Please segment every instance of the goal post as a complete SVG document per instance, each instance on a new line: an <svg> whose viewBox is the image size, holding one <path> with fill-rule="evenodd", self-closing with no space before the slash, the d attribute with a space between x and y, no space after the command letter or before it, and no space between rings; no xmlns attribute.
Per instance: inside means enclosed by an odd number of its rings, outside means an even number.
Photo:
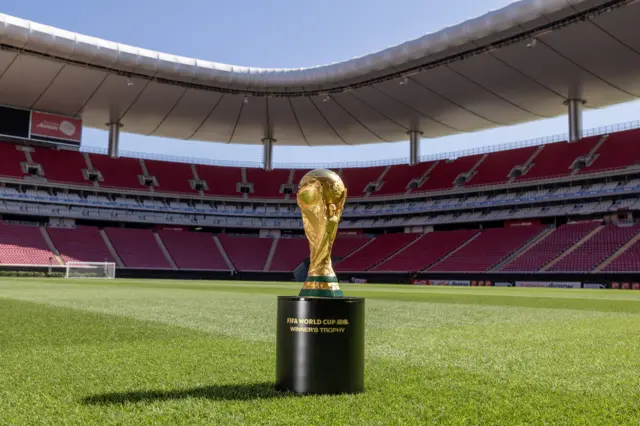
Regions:
<svg viewBox="0 0 640 426"><path fill-rule="evenodd" d="M110 262L85 262L71 261L66 263L66 267L65 278L96 278L111 279L115 278L116 263Z"/></svg>

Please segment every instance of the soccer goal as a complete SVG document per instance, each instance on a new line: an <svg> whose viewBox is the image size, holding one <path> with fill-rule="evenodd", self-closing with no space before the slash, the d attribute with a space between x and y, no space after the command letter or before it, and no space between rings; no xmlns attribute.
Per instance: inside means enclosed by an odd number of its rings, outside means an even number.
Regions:
<svg viewBox="0 0 640 426"><path fill-rule="evenodd" d="M72 261L66 263L66 271L65 278L102 278L111 279L115 278L116 263L110 262L82 262Z"/></svg>

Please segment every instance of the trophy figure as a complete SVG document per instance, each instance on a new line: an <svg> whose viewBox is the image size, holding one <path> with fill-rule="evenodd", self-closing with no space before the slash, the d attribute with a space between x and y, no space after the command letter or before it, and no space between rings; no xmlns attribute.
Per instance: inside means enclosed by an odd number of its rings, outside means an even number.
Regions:
<svg viewBox="0 0 640 426"><path fill-rule="evenodd" d="M304 285L299 294L300 297L343 297L342 292L339 287L338 280L332 266L331 255L332 248L336 237L347 194L347 190L341 179L335 172L324 169L316 169L306 174L300 182L297 197L297 203L301 210L304 229L310 248L310 261L308 273Z"/></svg>

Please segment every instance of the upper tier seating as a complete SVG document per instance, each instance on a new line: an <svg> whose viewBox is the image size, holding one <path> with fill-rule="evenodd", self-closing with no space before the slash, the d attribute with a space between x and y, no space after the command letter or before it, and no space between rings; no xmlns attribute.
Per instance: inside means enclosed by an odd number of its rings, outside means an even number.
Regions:
<svg viewBox="0 0 640 426"><path fill-rule="evenodd" d="M453 188L455 179L461 174L468 172L473 168L483 155L472 155L474 156L460 157L452 161L444 160L440 160L427 176L426 181L419 188L414 190L414 192L422 192L432 190L439 190Z"/></svg>
<svg viewBox="0 0 640 426"><path fill-rule="evenodd" d="M509 180L509 174L514 167L524 165L531 156L539 147L530 147L491 153L478 167L475 174L465 186L471 186L504 183Z"/></svg>
<svg viewBox="0 0 640 426"><path fill-rule="evenodd" d="M292 271L304 261L309 255L309 244L306 238L280 238L277 243L275 252L270 265L269 271Z"/></svg>
<svg viewBox="0 0 640 426"><path fill-rule="evenodd" d="M462 157L452 160L441 160L422 163L415 166L402 165L337 169L348 189L350 198L364 197L367 184L380 181L379 189L369 194L371 198L406 193L408 184L413 180L418 181L425 175L424 183L411 191L417 193L454 189L456 178L477 166L470 179L459 184L469 187L502 183L510 181L508 175L515 166L524 165L531 158L531 164L525 174L515 179L515 182L568 176L576 171L571 167L578 158L586 158L601 140L603 136L592 136L573 143L564 142L523 148ZM269 172L255 168L228 167L196 165L195 170L198 178L207 182L206 195L225 197L284 198L281 189L282 185L289 184L296 186L308 170L304 169L296 170L280 169ZM592 164L579 170L581 174L625 167L640 164L640 129L610 134L594 154ZM87 166L82 154L74 151L36 147L32 155L34 162L42 165L45 176L48 180L77 184L92 185L90 181L85 180L82 172ZM94 169L100 171L104 180L99 185L104 187L143 190L149 190L140 180L143 170L139 160L130 158L112 159L106 155L88 154L88 158ZM190 164L144 160L149 175L156 177L158 185L154 190L161 192L196 194L188 181L196 178ZM24 178L20 163L26 161L25 153L15 149L16 145L0 142L0 176ZM243 183L243 172L247 183L253 184L253 194L243 195L239 189L239 184Z"/></svg>
<svg viewBox="0 0 640 426"><path fill-rule="evenodd" d="M640 240L638 240L629 247L602 270L605 272L640 272Z"/></svg>
<svg viewBox="0 0 640 426"><path fill-rule="evenodd" d="M149 189L141 183L139 177L143 172L139 160L130 158L123 158L113 159L107 156L90 154L89 157L94 170L100 171L104 180L99 184L104 187L123 188L141 190Z"/></svg>
<svg viewBox="0 0 640 426"><path fill-rule="evenodd" d="M372 242L337 264L335 269L338 271L366 271L396 252L422 235L413 233L397 233L395 234L384 234L375 238Z"/></svg>
<svg viewBox="0 0 640 426"><path fill-rule="evenodd" d="M194 179L190 164L165 162L164 161L144 160L145 165L147 169L148 174L155 177L158 185L154 189L159 192L194 193L189 181Z"/></svg>
<svg viewBox="0 0 640 426"><path fill-rule="evenodd" d="M635 129L611 134L596 152L597 156L591 166L584 168L580 173L586 173L618 168L640 164L640 129Z"/></svg>
<svg viewBox="0 0 640 426"><path fill-rule="evenodd" d="M556 258L575 244L599 225L595 222L586 222L588 223L567 224L558 228L524 253L501 269L503 271L516 272L532 272L537 271Z"/></svg>
<svg viewBox="0 0 640 426"><path fill-rule="evenodd" d="M161 239L174 262L179 269L202 270L230 270L213 238L212 234L195 232L163 230L159 232Z"/></svg>
<svg viewBox="0 0 640 426"><path fill-rule="evenodd" d="M613 254L618 249L637 234L640 229L638 225L631 227L620 227L611 224L606 226L578 248L563 258L548 270L552 272L589 272Z"/></svg>
<svg viewBox="0 0 640 426"><path fill-rule="evenodd" d="M413 244L399 252L373 269L374 271L387 272L416 272L424 269L436 262L477 233L479 231L473 230L458 230L446 232L431 232L425 235Z"/></svg>
<svg viewBox="0 0 640 426"><path fill-rule="evenodd" d="M90 181L85 179L83 174L83 170L88 168L83 154L77 151L49 149L38 147L31 154L33 162L41 165L44 173L44 177L49 181L61 182L74 184L89 185L94 184Z"/></svg>
<svg viewBox="0 0 640 426"><path fill-rule="evenodd" d="M53 254L49 249L38 227L25 226L5 224L0 224L0 264L25 265L49 265L52 258ZM57 265L55 258L52 264Z"/></svg>
<svg viewBox="0 0 640 426"><path fill-rule="evenodd" d="M380 166L378 167L350 168L342 169L341 176L342 179L349 192L348 195L352 197L361 197L365 195L365 190L368 184L378 180L387 166Z"/></svg>
<svg viewBox="0 0 640 426"><path fill-rule="evenodd" d="M524 175L517 179L517 181L555 177L568 176L572 171L571 166L575 160L579 157L588 155L590 151L600 140L600 136L592 136L573 143L565 142L547 144L535 158L531 167Z"/></svg>
<svg viewBox="0 0 640 426"><path fill-rule="evenodd" d="M105 228L105 231L117 253L126 267L137 268L171 269L171 267L164 255L151 230L143 229L115 228Z"/></svg>
<svg viewBox="0 0 640 426"><path fill-rule="evenodd" d="M237 184L242 181L242 177L241 168L235 167L222 167L202 165L196 165L196 169L200 180L207 182L208 188L205 192L208 195L216 195L241 197L241 193L237 189Z"/></svg>
<svg viewBox="0 0 640 426"><path fill-rule="evenodd" d="M258 198L272 198L283 197L283 195L280 191L281 186L289 182L290 169L279 169L270 171L254 168L247 168L246 170L247 182L253 184L253 191L252 196Z"/></svg>
<svg viewBox="0 0 640 426"><path fill-rule="evenodd" d="M50 228L47 230L56 248L62 257L65 263L71 261L94 262L115 262L106 245L97 227L87 226L80 226L76 228Z"/></svg>
<svg viewBox="0 0 640 426"><path fill-rule="evenodd" d="M0 143L0 176L16 177L20 178L24 176L20 163L26 162L26 157L24 152L16 149L16 145L8 143Z"/></svg>
<svg viewBox="0 0 640 426"><path fill-rule="evenodd" d="M225 251L237 271L263 271L270 250L273 242L272 238L245 237L243 236L232 236L225 234L218 235L218 237Z"/></svg>
<svg viewBox="0 0 640 426"><path fill-rule="evenodd" d="M490 228L485 230L476 238L453 254L429 268L428 271L450 271L481 272L486 271L529 241L538 234L545 228L541 226L532 225L530 226L521 226L501 228Z"/></svg>
<svg viewBox="0 0 640 426"><path fill-rule="evenodd" d="M404 164L392 166L382 179L383 184L379 190L372 194L373 196L377 196L397 194L402 194L408 191L407 185L414 179L418 180L427 172L434 162L425 162L412 166Z"/></svg>

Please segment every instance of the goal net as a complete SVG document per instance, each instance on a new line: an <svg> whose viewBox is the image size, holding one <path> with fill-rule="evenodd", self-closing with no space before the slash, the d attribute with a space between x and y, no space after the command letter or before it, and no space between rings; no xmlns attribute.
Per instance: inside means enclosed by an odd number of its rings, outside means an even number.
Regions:
<svg viewBox="0 0 640 426"><path fill-rule="evenodd" d="M66 271L65 278L102 278L111 279L115 278L116 264L111 262L67 262L66 267Z"/></svg>

